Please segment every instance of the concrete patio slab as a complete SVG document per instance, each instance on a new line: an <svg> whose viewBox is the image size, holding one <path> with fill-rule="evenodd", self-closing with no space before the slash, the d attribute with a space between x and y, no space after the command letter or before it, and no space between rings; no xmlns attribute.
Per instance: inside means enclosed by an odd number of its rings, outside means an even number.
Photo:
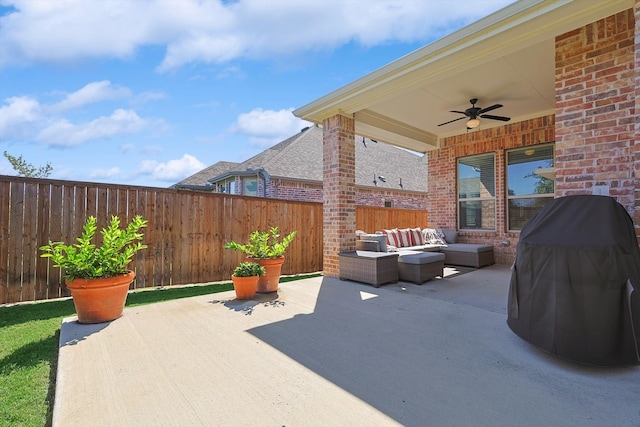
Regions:
<svg viewBox="0 0 640 427"><path fill-rule="evenodd" d="M53 425L57 427L86 425L115 426L381 426L479 426L517 425L522 426L640 426L640 367L609 369L576 365L542 353L513 334L506 325L506 306L510 269L497 265L462 274L433 280L421 285L401 283L377 287L320 277L281 284L277 294L265 294L252 301L240 302L229 292L128 308L122 318L101 325L80 325L71 317L62 324Z"/></svg>

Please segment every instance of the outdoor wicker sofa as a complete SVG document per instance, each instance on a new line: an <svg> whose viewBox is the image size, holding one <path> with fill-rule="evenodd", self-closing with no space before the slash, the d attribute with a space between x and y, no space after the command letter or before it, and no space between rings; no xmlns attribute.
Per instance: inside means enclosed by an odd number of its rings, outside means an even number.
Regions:
<svg viewBox="0 0 640 427"><path fill-rule="evenodd" d="M443 241L429 240L425 240L425 236L429 236L436 230L430 229L412 229L419 230L423 235L423 240L418 244L412 240L407 245L393 246L389 245L388 235L380 231L375 234L357 233L358 239L356 242L356 247L362 250L367 250L385 252L421 251L426 252L439 252L444 253L445 257L444 263L450 265L455 265L479 268L490 265L495 264L494 249L493 245L462 243L457 243L457 232L449 231L441 231L445 238Z"/></svg>

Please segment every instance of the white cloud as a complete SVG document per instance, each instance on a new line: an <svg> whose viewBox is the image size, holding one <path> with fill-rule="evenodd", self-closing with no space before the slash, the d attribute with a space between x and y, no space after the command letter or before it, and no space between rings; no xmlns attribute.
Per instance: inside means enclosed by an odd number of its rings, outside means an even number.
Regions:
<svg viewBox="0 0 640 427"><path fill-rule="evenodd" d="M165 132L168 127L164 121L151 118L142 118L134 110L121 108L113 111L110 116L102 116L80 123L75 123L64 115L81 109L84 116L87 112L86 106L110 100L125 98L144 101L163 98L163 94L159 92L147 92L135 97L128 88L114 85L108 81L91 82L75 92L63 94L63 100L51 103L42 103L36 98L29 96L10 97L4 100L4 104L0 106L0 142L9 141L34 141L49 145L61 147L75 146L91 140L138 133L146 129L151 129L155 132Z"/></svg>
<svg viewBox="0 0 640 427"><path fill-rule="evenodd" d="M109 169L97 169L90 172L89 176L93 179L102 179L111 178L116 176L120 174L121 170L117 167L113 167Z"/></svg>
<svg viewBox="0 0 640 427"><path fill-rule="evenodd" d="M132 110L117 109L109 117L103 116L88 122L79 124L74 124L65 119L60 119L54 122L40 131L36 138L39 142L54 146L59 146L66 147L78 145L90 140L108 138L136 133L149 126L150 123L146 120L141 118Z"/></svg>
<svg viewBox="0 0 640 427"><path fill-rule="evenodd" d="M207 167L195 157L185 153L182 158L170 160L165 163L161 163L154 160L147 160L142 162L140 166L141 174L148 175L153 179L161 181L174 182L178 181L199 171Z"/></svg>
<svg viewBox="0 0 640 427"><path fill-rule="evenodd" d="M105 80L106 81L93 82L86 85L78 91L68 94L64 100L50 106L52 111L61 112L78 109L86 105L95 103L107 100L111 100L121 98L127 98L131 96L131 92L128 88L116 86Z"/></svg>
<svg viewBox="0 0 640 427"><path fill-rule="evenodd" d="M411 42L441 35L505 6L514 0L486 0L473 2L471 8L468 0L431 1L415 0L351 0L279 0L275 3L262 0L238 0L233 2L189 0L159 0L137 1L124 0L96 1L74 0L61 1L3 0L7 5L11 5L17 10L0 18L0 64L48 61L61 62L87 58L117 57L126 58L134 55L137 49L146 46L165 46L165 57L157 69L167 71L193 62L220 63L239 58L269 58L275 55L288 55L315 49L332 49L353 41L367 46L392 41Z"/></svg>
<svg viewBox="0 0 640 427"><path fill-rule="evenodd" d="M269 146L281 141L297 133L303 128L310 125L309 123L296 117L292 114L293 108L280 110L276 111L272 110L264 110L260 108L256 108L248 113L244 113L239 115L232 130L233 132L245 134L249 136L249 142L255 145L264 146Z"/></svg>
<svg viewBox="0 0 640 427"><path fill-rule="evenodd" d="M12 97L5 100L5 105L0 107L0 141L15 139L20 139L29 133L34 123L41 119L41 108L38 101L30 97L23 96L21 97Z"/></svg>

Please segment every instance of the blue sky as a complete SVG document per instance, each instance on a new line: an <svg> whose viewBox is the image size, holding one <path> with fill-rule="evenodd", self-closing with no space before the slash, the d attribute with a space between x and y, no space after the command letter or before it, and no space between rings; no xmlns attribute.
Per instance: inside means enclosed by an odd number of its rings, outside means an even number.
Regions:
<svg viewBox="0 0 640 427"><path fill-rule="evenodd" d="M244 0L230 1L208 0L0 0L0 152L22 157L36 167L51 163L55 179L166 187L218 161L242 161L297 132L308 124L294 117L291 111L513 2L508 0ZM5 156L0 156L0 174L16 175Z"/></svg>

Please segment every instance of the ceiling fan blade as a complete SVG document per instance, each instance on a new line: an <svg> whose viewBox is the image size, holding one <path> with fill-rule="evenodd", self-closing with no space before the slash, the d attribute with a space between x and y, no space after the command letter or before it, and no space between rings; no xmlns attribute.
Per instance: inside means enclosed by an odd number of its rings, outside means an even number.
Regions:
<svg viewBox="0 0 640 427"><path fill-rule="evenodd" d="M450 112L455 113L462 114L466 116L466 112L462 111L452 110L450 110Z"/></svg>
<svg viewBox="0 0 640 427"><path fill-rule="evenodd" d="M439 124L438 126L442 126L450 123L455 122L459 120L465 119L467 117L462 117L455 119Z"/></svg>
<svg viewBox="0 0 640 427"><path fill-rule="evenodd" d="M489 107L484 108L479 111L478 110L478 114L482 114L486 112L491 111L495 109L503 107L503 105L501 104L496 104Z"/></svg>
<svg viewBox="0 0 640 427"><path fill-rule="evenodd" d="M489 115L484 114L479 117L483 118L490 119L494 120L505 121L505 122L510 120L510 118L508 117L499 116Z"/></svg>

